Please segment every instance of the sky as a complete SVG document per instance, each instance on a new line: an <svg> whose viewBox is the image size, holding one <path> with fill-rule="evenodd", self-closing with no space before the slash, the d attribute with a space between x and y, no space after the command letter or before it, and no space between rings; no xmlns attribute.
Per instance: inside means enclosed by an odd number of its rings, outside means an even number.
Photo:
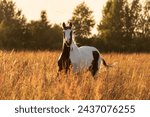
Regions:
<svg viewBox="0 0 150 117"><path fill-rule="evenodd" d="M42 10L46 10L48 18L51 24L52 23L62 24L62 22L67 22L72 17L72 13L76 6L82 2L85 2L90 9L91 10L93 11L93 15L95 20L97 24L100 22L101 16L101 12L103 8L106 3L107 0L13 0L16 4L17 8L21 9L23 14L24 14L28 21L32 20L36 20L40 19L40 14ZM96 31L96 27L93 31L94 32Z"/></svg>

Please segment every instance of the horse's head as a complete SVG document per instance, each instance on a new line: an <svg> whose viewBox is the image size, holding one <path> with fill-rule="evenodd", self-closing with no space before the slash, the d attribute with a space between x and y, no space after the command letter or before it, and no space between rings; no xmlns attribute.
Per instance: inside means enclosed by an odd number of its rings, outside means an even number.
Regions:
<svg viewBox="0 0 150 117"><path fill-rule="evenodd" d="M64 42L67 46L70 46L72 42L72 23L68 24L70 25L68 26L67 27L63 21L63 26L64 32L63 36Z"/></svg>

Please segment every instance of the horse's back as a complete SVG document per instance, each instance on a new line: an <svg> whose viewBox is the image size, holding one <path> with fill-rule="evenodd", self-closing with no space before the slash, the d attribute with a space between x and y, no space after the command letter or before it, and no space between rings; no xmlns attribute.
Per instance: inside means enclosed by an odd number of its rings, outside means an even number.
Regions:
<svg viewBox="0 0 150 117"><path fill-rule="evenodd" d="M94 47L90 46L81 46L80 48L79 46L79 50L81 57L81 64L85 66L81 66L84 68L89 68L91 66L92 62L94 59L93 53L97 53L98 57L99 60L99 55L100 55L98 50Z"/></svg>
<svg viewBox="0 0 150 117"><path fill-rule="evenodd" d="M79 47L79 50L82 51L90 52L91 51L95 51L99 52L98 49L92 46L83 46Z"/></svg>
<svg viewBox="0 0 150 117"><path fill-rule="evenodd" d="M89 46L82 46L78 48L80 49L79 50L82 56L84 56L93 57L92 53L95 51L96 52L99 54L99 52L95 47Z"/></svg>

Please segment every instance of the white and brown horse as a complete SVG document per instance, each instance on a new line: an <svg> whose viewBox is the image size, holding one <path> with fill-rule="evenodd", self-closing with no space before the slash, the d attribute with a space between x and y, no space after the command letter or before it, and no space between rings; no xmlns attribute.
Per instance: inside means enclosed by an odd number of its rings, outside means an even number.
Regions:
<svg viewBox="0 0 150 117"><path fill-rule="evenodd" d="M91 73L94 77L100 67L101 62L107 67L111 66L109 65L107 65L105 61L100 55L99 51L94 47L90 46L83 46L79 47L77 46L75 41L72 36L73 36L72 26L71 22L69 26L66 26L64 22L63 25L64 32L63 37L63 47L62 52L58 60L58 65L59 69L58 72L59 72L65 68L66 74L69 69L69 66L72 65L74 73L75 72L79 72L86 69L90 70Z"/></svg>

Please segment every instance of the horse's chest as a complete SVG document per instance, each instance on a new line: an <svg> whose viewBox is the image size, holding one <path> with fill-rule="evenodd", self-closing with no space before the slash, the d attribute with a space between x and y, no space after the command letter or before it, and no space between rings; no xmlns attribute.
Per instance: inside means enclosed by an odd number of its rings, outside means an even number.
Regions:
<svg viewBox="0 0 150 117"><path fill-rule="evenodd" d="M81 57L79 52L77 52L71 51L70 53L70 57L71 63L78 64L80 64Z"/></svg>

